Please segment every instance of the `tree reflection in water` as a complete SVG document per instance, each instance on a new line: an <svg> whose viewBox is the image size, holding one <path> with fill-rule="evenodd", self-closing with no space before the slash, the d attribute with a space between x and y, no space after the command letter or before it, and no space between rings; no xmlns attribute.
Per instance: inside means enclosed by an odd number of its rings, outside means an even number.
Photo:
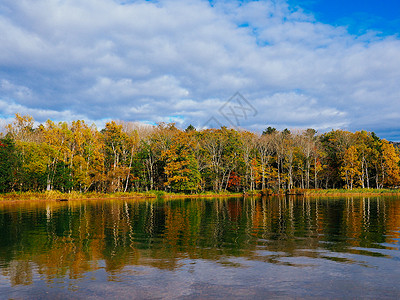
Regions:
<svg viewBox="0 0 400 300"><path fill-rule="evenodd" d="M280 198L268 198L192 199L148 202L119 200L58 202L0 203L0 272L12 286L32 284L36 280L45 280L49 285L63 278L76 279L84 277L89 272L104 269L110 281L121 281L126 271L141 276L141 270L126 270L126 266L145 266L172 271L183 267L187 262L200 259L216 262L228 268L245 267L240 261L254 261L296 267L313 266L312 259L322 259L340 263L369 266L363 258L369 256L390 258L389 250L397 250L400 236L400 201L396 198L347 198L327 199L284 197ZM231 258L243 258L236 262Z"/></svg>

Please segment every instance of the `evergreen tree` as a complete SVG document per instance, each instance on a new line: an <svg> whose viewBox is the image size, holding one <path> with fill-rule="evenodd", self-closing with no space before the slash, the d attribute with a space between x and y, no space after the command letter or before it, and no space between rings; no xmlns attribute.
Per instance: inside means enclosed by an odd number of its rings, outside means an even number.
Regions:
<svg viewBox="0 0 400 300"><path fill-rule="evenodd" d="M16 183L16 176L17 169L19 165L18 158L14 141L11 138L7 137L0 140L0 192L8 192L15 189Z"/></svg>

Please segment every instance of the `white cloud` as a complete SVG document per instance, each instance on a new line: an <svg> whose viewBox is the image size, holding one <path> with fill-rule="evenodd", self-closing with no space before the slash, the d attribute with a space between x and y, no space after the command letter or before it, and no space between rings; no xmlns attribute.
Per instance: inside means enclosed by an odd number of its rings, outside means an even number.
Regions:
<svg viewBox="0 0 400 300"><path fill-rule="evenodd" d="M14 99L18 99L18 100L23 102L28 100L28 101L32 99L32 91L28 88L24 86L20 86L12 83L7 80L3 79L1 80L0 81L0 92L8 98Z"/></svg>
<svg viewBox="0 0 400 300"><path fill-rule="evenodd" d="M269 125L284 127L314 127L321 130L340 127L354 130L362 128L400 136L400 127L396 118L400 110L399 100L400 96L400 40L396 37L378 37L371 33L363 36L349 35L345 28L319 23L310 15L298 10L291 10L284 1L252 1L240 4L234 1L218 1L212 8L207 1L195 0L136 1L123 5L111 0L65 1L54 0L22 1L3 0L0 8L0 114L7 118L15 112L31 113L37 120L64 118L68 121L75 118L90 120L123 119L153 122L173 120L184 126L190 123L202 126L238 90L259 110L257 116L244 122L245 127L260 130Z"/></svg>
<svg viewBox="0 0 400 300"><path fill-rule="evenodd" d="M181 88L179 82L172 76L163 75L159 77L147 80L135 81L129 78L123 78L116 81L106 77L99 78L94 86L91 87L87 92L89 96L94 97L101 95L101 98L108 102L109 99L124 100L128 97L147 97L174 98L178 98L188 96L189 92L185 89Z"/></svg>

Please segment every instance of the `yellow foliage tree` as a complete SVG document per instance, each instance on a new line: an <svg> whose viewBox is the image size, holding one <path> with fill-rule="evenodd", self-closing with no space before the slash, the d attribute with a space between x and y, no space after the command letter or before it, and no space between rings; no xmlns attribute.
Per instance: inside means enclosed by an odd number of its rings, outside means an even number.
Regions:
<svg viewBox="0 0 400 300"><path fill-rule="evenodd" d="M167 176L167 181L165 185L176 191L194 191L199 189L201 180L197 162L194 156L194 146L195 148L194 140L189 137L190 133L180 132L173 137L171 145L169 149L163 152L163 156L166 160L166 165L164 169Z"/></svg>
<svg viewBox="0 0 400 300"><path fill-rule="evenodd" d="M400 159L398 154L394 146L387 141L382 139L382 181L383 185L389 187L398 186L400 183L400 170L399 163Z"/></svg>
<svg viewBox="0 0 400 300"><path fill-rule="evenodd" d="M343 164L341 168L341 174L342 178L346 181L346 185L347 189L353 189L353 185L358 182L357 178L360 176L361 172L361 163L358 157L358 152L356 147L354 146L350 146L345 152L343 158Z"/></svg>

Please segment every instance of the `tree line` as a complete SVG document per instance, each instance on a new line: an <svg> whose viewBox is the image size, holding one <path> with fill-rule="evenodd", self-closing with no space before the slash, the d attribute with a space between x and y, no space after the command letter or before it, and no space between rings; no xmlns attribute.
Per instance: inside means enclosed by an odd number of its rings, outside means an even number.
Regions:
<svg viewBox="0 0 400 300"><path fill-rule="evenodd" d="M197 130L191 125L184 130L177 128L175 124L141 125L133 122L109 121L101 131L79 119L71 123L47 121L37 127L32 117L17 114L13 122L7 124L0 140L0 192L58 190L64 192L76 191L83 192L137 192L154 190L191 193L209 191L220 192L224 191L239 192L251 190L269 190L276 193L285 190L319 188L392 188L400 185L400 157L398 148L388 141L381 139L373 132L336 130L320 134L314 129L291 131L287 129L279 131L270 126L260 134L248 131L228 128Z"/></svg>

